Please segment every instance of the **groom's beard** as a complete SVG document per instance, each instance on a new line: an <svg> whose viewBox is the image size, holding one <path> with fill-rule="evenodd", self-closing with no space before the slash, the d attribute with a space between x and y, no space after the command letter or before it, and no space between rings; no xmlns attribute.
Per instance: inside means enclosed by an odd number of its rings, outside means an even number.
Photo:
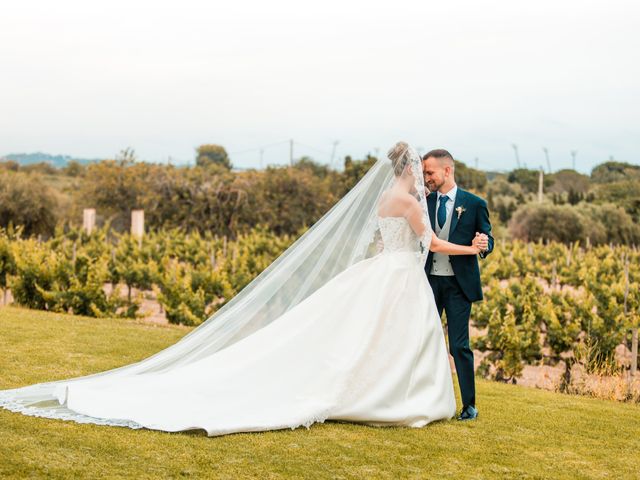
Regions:
<svg viewBox="0 0 640 480"><path fill-rule="evenodd" d="M444 182L443 182L439 184L436 183L431 181L425 181L425 186L430 192L434 192L439 190L444 184Z"/></svg>

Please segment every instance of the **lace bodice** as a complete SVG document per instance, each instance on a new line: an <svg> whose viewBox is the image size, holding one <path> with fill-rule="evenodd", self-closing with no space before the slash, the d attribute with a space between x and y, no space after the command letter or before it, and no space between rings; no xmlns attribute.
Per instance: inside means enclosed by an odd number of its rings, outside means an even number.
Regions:
<svg viewBox="0 0 640 480"><path fill-rule="evenodd" d="M384 252L397 251L416 251L419 244L419 240L406 219L403 217L378 217L378 222L384 246Z"/></svg>

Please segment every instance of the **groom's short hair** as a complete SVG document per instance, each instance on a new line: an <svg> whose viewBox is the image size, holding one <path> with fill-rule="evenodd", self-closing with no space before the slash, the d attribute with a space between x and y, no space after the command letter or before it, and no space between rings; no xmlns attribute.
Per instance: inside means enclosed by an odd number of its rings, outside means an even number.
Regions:
<svg viewBox="0 0 640 480"><path fill-rule="evenodd" d="M453 157L447 150L443 149L434 149L425 154L421 159L426 160L431 157L435 158L441 162L441 164L444 163L454 166L454 161Z"/></svg>

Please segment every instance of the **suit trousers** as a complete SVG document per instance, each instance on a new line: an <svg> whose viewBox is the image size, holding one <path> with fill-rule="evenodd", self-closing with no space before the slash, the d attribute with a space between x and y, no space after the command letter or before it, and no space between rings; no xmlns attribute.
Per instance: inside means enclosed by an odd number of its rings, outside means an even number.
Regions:
<svg viewBox="0 0 640 480"><path fill-rule="evenodd" d="M469 342L469 321L472 303L466 298L454 276L437 276L428 274L428 279L432 288L438 311L441 317L443 311L446 312L449 347L450 352L453 357L457 374L463 406L475 405L474 357Z"/></svg>

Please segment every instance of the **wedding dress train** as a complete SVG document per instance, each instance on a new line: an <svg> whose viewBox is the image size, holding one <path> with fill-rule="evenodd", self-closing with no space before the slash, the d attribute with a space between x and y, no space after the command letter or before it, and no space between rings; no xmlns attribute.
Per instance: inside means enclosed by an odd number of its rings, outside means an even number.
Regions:
<svg viewBox="0 0 640 480"><path fill-rule="evenodd" d="M211 436L239 432L270 430L306 426L329 419L364 423L372 425L402 425L419 428L435 420L452 418L456 408L451 374L444 336L431 289L411 247L416 241L415 235L403 217L389 217L378 219L385 247L382 253L357 263L339 274L310 296L270 324L228 347L200 360L162 372L91 378L57 386L55 397L69 409L108 424L172 431L203 429Z"/></svg>

